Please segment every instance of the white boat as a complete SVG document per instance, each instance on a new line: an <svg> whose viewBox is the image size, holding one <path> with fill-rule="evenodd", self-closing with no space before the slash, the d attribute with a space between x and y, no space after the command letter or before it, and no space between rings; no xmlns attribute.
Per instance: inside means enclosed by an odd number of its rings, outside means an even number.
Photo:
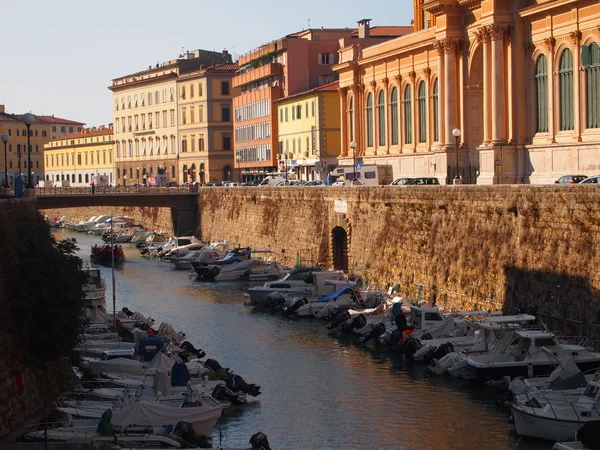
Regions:
<svg viewBox="0 0 600 450"><path fill-rule="evenodd" d="M226 256L230 244L228 240L224 242L213 243L208 246L198 250L190 251L180 257L171 257L170 260L173 268L178 269L192 269L192 262L196 262L198 264L209 264Z"/></svg>
<svg viewBox="0 0 600 450"><path fill-rule="evenodd" d="M247 291L250 297L252 304L259 305L265 304L269 300L269 295L275 292L281 293L282 295L319 297L333 292L341 287L330 281L343 282L349 286L355 284L347 280L343 271L323 271L318 268L299 268L290 271L281 279L272 281L268 281L262 286L251 287Z"/></svg>
<svg viewBox="0 0 600 450"><path fill-rule="evenodd" d="M87 279L87 283L82 287L85 294L85 298L83 304L86 315L91 323L104 323L106 319L106 285L99 269L91 267L84 267L82 270L86 273Z"/></svg>
<svg viewBox="0 0 600 450"><path fill-rule="evenodd" d="M112 217L108 215L98 215L100 216L95 216L86 221L83 221L76 224L70 226L69 228L74 231L82 232L86 232L94 227L98 224L104 222Z"/></svg>
<svg viewBox="0 0 600 450"><path fill-rule="evenodd" d="M160 257L164 257L169 254L177 250L181 249L185 251L186 249L193 250L202 248L205 244L199 240L194 236L181 236L179 237L174 237L170 238L168 242L163 245L161 250L157 252L156 256Z"/></svg>
<svg viewBox="0 0 600 450"><path fill-rule="evenodd" d="M321 297L299 297L288 299L286 304L283 309L286 314L294 314L300 316L315 316L322 309L331 304L339 306L349 306L352 308L370 308L380 304L383 299L382 293L377 291L360 291L353 285L349 286L345 286L330 294L325 295Z"/></svg>
<svg viewBox="0 0 600 450"><path fill-rule="evenodd" d="M206 264L198 262L192 262L192 265L198 276L198 278L204 281L243 281L256 280L260 278L274 280L280 278L281 272L277 265L274 261L266 261L252 256L254 252L249 248L235 248L228 253L224 258L215 261L211 264Z"/></svg>
<svg viewBox="0 0 600 450"><path fill-rule="evenodd" d="M571 395L566 394L559 399L555 396L547 401L542 397L537 395L525 403L511 404L512 414L518 435L548 440L559 441L571 440L585 423L600 420L600 373L588 385L583 393L575 398Z"/></svg>
<svg viewBox="0 0 600 450"><path fill-rule="evenodd" d="M530 330L520 330L515 332L515 339L507 344L501 353L473 355L467 357L466 361L473 373L479 378L485 380L497 380L507 376L512 378L521 376L530 377L548 374L557 366L559 360L565 360L567 356L572 356L574 361L582 372L600 367L600 353L593 352L581 346L560 343L552 333L546 331ZM543 351L544 347L551 352Z"/></svg>
<svg viewBox="0 0 600 450"><path fill-rule="evenodd" d="M116 217L111 217L106 220L102 222L96 224L92 227L87 230L87 234L94 235L103 235L104 233L112 231L117 233L130 227L130 222L122 218Z"/></svg>

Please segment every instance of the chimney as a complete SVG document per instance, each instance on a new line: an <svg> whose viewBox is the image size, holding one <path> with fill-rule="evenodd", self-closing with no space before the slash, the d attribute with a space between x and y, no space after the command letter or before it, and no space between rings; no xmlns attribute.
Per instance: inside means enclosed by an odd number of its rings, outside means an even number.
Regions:
<svg viewBox="0 0 600 450"><path fill-rule="evenodd" d="M5 113L5 106L4 104L0 104L0 113Z"/></svg>
<svg viewBox="0 0 600 450"><path fill-rule="evenodd" d="M358 38L361 39L366 39L370 38L370 23L371 19L362 19L357 22L359 26L358 29Z"/></svg>

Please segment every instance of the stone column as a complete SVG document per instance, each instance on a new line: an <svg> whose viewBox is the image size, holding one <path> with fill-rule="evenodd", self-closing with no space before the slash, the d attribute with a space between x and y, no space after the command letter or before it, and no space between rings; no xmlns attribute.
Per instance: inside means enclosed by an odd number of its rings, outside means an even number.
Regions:
<svg viewBox="0 0 600 450"><path fill-rule="evenodd" d="M483 80L483 139L482 145L489 145L491 141L491 93L492 87L490 74L491 60L490 27L485 26L476 31L476 38L479 43L481 43L483 52L483 72L482 76Z"/></svg>
<svg viewBox="0 0 600 450"><path fill-rule="evenodd" d="M342 142L341 143L340 156L347 156L350 136L349 132L347 98L347 87L338 88L338 92L340 96L340 104L341 108L340 113L340 133Z"/></svg>
<svg viewBox="0 0 600 450"><path fill-rule="evenodd" d="M457 83L456 73L458 69L456 55L459 48L459 40L453 39L444 39L444 79L445 89L444 108L445 116L444 120L445 128L445 142L446 146L450 146L455 145L455 139L452 133L453 129L459 126L457 112L458 106Z"/></svg>
<svg viewBox="0 0 600 450"><path fill-rule="evenodd" d="M493 113L492 122L492 144L498 144L506 143L506 82L505 53L505 37L508 31L508 25L498 24L494 24L490 26L492 54L492 109Z"/></svg>
<svg viewBox="0 0 600 450"><path fill-rule="evenodd" d="M384 112L385 119L385 123L386 145L385 154L390 154L390 149L392 144L391 139L391 127L392 129L391 120L391 92L389 88L389 80L386 76L382 81L385 91L385 114Z"/></svg>
<svg viewBox="0 0 600 450"><path fill-rule="evenodd" d="M574 48L573 55L573 93L574 103L573 107L574 115L573 117L574 121L574 136L577 142L581 142L581 132L582 128L581 119L581 86L580 73L581 60L580 43L582 35L580 31L578 30L569 34Z"/></svg>
<svg viewBox="0 0 600 450"><path fill-rule="evenodd" d="M445 126L444 122L445 114L445 94L446 90L444 81L445 79L444 52L444 47L441 41L435 41L434 46L438 52L438 115L437 119L438 123L438 140L440 144L443 144L445 140Z"/></svg>
<svg viewBox="0 0 600 450"><path fill-rule="evenodd" d="M411 107L412 121L411 119L412 135L412 142L411 146L412 148L412 152L416 152L418 142L417 127L417 121L418 117L417 110L417 99L416 82L415 84L416 77L416 73L413 69L413 71L409 72L410 83L412 92Z"/></svg>
<svg viewBox="0 0 600 450"><path fill-rule="evenodd" d="M363 109L363 103L362 98L364 91L362 84L354 83L351 88L353 93L354 103L354 115L353 123L354 137L354 141L357 143L356 154L362 154L366 145L366 141L363 142L362 135L363 115L366 113Z"/></svg>

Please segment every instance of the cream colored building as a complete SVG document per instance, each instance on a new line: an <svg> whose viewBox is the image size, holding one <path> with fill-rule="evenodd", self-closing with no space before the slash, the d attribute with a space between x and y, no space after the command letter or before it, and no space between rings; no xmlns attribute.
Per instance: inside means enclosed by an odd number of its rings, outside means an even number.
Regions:
<svg viewBox="0 0 600 450"><path fill-rule="evenodd" d="M85 128L80 132L67 135L61 138L54 139L44 146L44 152L45 168L44 179L56 185L62 185L75 187L90 186L93 176L101 175L107 177L110 184L115 182L113 151L113 131L112 124L107 127L102 126L97 128Z"/></svg>
<svg viewBox="0 0 600 450"><path fill-rule="evenodd" d="M166 174L171 182L182 183L181 175L178 170L180 151L178 132L178 108L177 79L182 74L197 70L203 65L208 65L217 62L230 62L230 56L226 51L220 53L197 50L183 54L177 59L151 66L146 70L114 79L109 87L112 93L115 152L116 183L123 185L138 183L146 183L155 174Z"/></svg>
<svg viewBox="0 0 600 450"><path fill-rule="evenodd" d="M237 180L239 176L234 168L233 138L232 133L233 123L232 98L239 89L231 87L231 81L237 69L237 64L225 63L211 66L183 74L177 80L178 106L179 162L179 179L183 182L198 182L203 183Z"/></svg>

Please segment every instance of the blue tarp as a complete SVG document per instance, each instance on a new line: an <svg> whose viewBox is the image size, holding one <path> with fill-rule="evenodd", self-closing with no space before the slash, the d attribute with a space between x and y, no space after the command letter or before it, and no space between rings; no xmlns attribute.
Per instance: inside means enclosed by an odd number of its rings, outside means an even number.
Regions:
<svg viewBox="0 0 600 450"><path fill-rule="evenodd" d="M402 313L402 302L397 302L399 303L394 303L394 305L392 307L392 317L395 317Z"/></svg>
<svg viewBox="0 0 600 450"><path fill-rule="evenodd" d="M186 386L190 379L190 375L187 366L183 363L176 362L173 366L171 370L171 384L173 387L182 386Z"/></svg>
<svg viewBox="0 0 600 450"><path fill-rule="evenodd" d="M140 355L143 361L151 361L161 349L163 344L161 337L147 337L141 338L137 350L137 354Z"/></svg>
<svg viewBox="0 0 600 450"><path fill-rule="evenodd" d="M319 298L317 302L326 302L331 300L336 299L341 295L348 291L352 290L355 286L353 285L351 286L344 286L343 288L325 296Z"/></svg>

